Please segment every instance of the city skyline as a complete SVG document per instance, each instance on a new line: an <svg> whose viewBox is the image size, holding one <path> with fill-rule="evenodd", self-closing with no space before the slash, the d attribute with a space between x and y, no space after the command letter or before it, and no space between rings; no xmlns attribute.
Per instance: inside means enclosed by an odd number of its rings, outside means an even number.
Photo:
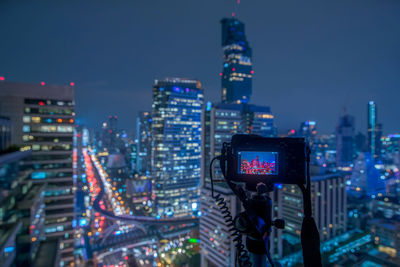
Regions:
<svg viewBox="0 0 400 267"><path fill-rule="evenodd" d="M340 0L333 3L307 2L252 2L248 0L230 0L194 2L181 0L130 2L99 0L95 5L80 1L54 2L44 1L16 5L9 2L0 3L0 27L5 24L0 45L0 217L0 265L5 267L36 266L72 267L99 266L193 267L260 266L400 266L400 130L396 113L397 103L400 98L400 39L394 28L400 24L400 3L366 0L361 4Z"/></svg>
<svg viewBox="0 0 400 267"><path fill-rule="evenodd" d="M211 4L209 9L199 4L184 4L187 14L175 17L172 3L160 3L159 8L154 9L147 4L115 5L99 4L92 10L90 5L65 5L62 9L47 3L28 4L20 6L2 3L0 25L6 25L3 35L5 41L0 46L0 51L4 55L0 67L0 76L4 76L7 81L21 81L51 84L76 84L76 108L78 121L94 128L101 124L105 116L118 114L123 128L134 130L136 113L141 110L149 110L151 103L151 85L154 79L174 76L196 78L202 81L206 100L217 102L220 98L220 85L221 57L219 20L224 17L230 17L233 3L225 1ZM317 3L306 7L293 2L287 12L274 12L286 10L278 3L252 4L242 1L237 17L246 24L246 34L254 53L253 97L250 103L270 106L277 115L276 122L279 133L296 126L303 120L313 120L317 122L319 133L333 133L343 105L347 108L349 114L355 116L356 130L364 132L367 127L364 104L373 99L380 108L380 121L383 125L383 134L396 133L396 119L389 114L395 109L399 92L398 64L399 52L396 48L400 40L397 36L388 34L399 19L395 14L400 8L399 4L391 3L376 9L373 2L362 6L339 2L329 6ZM14 46L13 43L32 43L29 47ZM21 73L21 60L28 62ZM55 59L64 63L54 68ZM134 99L140 99L134 106L129 103ZM321 20L320 26L313 24L317 18ZM15 34L29 30L29 35ZM159 37L162 42L152 42ZM147 52L140 55L145 46ZM117 29L115 25L125 25ZM340 15L341 21L335 20ZM48 24L49 18L54 23ZM183 20L190 21L184 25ZM29 21L29 29L25 27ZM16 18L17 23L11 23Z"/></svg>

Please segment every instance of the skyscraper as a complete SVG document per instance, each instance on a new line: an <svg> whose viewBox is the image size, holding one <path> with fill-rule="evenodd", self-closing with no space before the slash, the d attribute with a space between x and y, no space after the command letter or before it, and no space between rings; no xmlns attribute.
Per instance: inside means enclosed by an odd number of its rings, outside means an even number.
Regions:
<svg viewBox="0 0 400 267"><path fill-rule="evenodd" d="M346 114L339 118L339 122L336 128L336 138L337 142L336 147L337 152L336 153L336 165L341 167L350 166L353 162L355 143L354 138L355 140L355 122L354 117Z"/></svg>
<svg viewBox="0 0 400 267"><path fill-rule="evenodd" d="M201 199L200 236L202 266L235 266L235 250L233 239L225 222L224 216L220 211L218 206L211 197L209 170L210 162L214 157L220 155L223 142L229 142L235 133L248 133L261 135L266 137L276 136L276 129L274 125L274 118L268 106L257 106L248 104L252 93L252 77L253 73L251 59L251 50L244 33L244 24L235 18L226 18L221 20L222 28L222 44L224 53L223 70L220 74L222 81L222 103L214 105L210 102L207 103L204 113L203 124L203 139L202 176ZM233 217L242 211L241 203L226 184L219 183L213 188L224 197ZM281 231L272 230L271 237L271 253L274 258L282 255ZM280 218L281 209L277 206L280 202L281 191L275 191L269 195L274 200L273 218ZM223 179L217 162L214 169L216 179Z"/></svg>
<svg viewBox="0 0 400 267"><path fill-rule="evenodd" d="M378 123L377 114L377 109L376 105L374 101L370 101L368 104L368 150L374 158L375 160L379 159L379 157L381 153L381 147L380 140L382 133L382 125Z"/></svg>
<svg viewBox="0 0 400 267"><path fill-rule="evenodd" d="M385 192L385 182L381 179L379 171L375 166L375 162L371 153L369 152L364 152L359 154L355 162L351 177L350 192L354 194L359 196L366 195L368 196L377 195Z"/></svg>
<svg viewBox="0 0 400 267"><path fill-rule="evenodd" d="M201 115L203 104L203 90L200 82L197 80L181 78L168 78L161 80L156 80L153 87L152 124L152 168L153 192L155 196L155 209L156 215L161 217L170 216L182 216L193 215L198 209L199 188L201 172Z"/></svg>
<svg viewBox="0 0 400 267"><path fill-rule="evenodd" d="M317 133L316 128L316 122L314 121L309 120L302 122L299 129L299 135L306 138L309 142L312 142L314 139Z"/></svg>
<svg viewBox="0 0 400 267"><path fill-rule="evenodd" d="M136 128L137 132L137 161L136 168L139 173L145 173L151 171L151 122L152 124L151 112L145 111L143 112L139 112L139 115L137 119L137 124Z"/></svg>
<svg viewBox="0 0 400 267"><path fill-rule="evenodd" d="M347 196L345 182L346 178L343 174L338 173L334 174L325 174L311 177L311 188L313 216L319 230L321 241L324 241L345 232L347 225ZM284 185L282 195L282 213L286 223L285 230L285 239L296 242L300 242L300 236L303 217L303 212L302 194L297 185Z"/></svg>
<svg viewBox="0 0 400 267"><path fill-rule="evenodd" d="M12 143L27 146L32 149L32 155L25 160L23 168L33 170L30 174L31 182L47 184L45 191L45 232L47 238L53 237L60 238L63 250L61 257L62 264L69 264L74 258L73 252L74 246L74 231L72 224L74 217L74 202L72 157L74 122L74 87L38 84L30 84L7 82L0 82L0 115L10 118L12 122Z"/></svg>
<svg viewBox="0 0 400 267"><path fill-rule="evenodd" d="M252 92L252 78L253 74L251 57L252 59L252 51L248 43L244 32L245 28L244 24L235 18L225 18L221 20L222 28L222 46L224 54L223 70L220 74L222 83L222 103L248 103Z"/></svg>

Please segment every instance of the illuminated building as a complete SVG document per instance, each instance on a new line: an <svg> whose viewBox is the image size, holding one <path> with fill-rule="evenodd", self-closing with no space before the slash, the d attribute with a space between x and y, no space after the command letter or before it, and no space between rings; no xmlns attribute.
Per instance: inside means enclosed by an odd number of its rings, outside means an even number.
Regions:
<svg viewBox="0 0 400 267"><path fill-rule="evenodd" d="M32 170L21 170L19 167L22 160L30 155L30 151L16 151L10 153L4 154L0 156L0 223L15 224L19 224L18 229L17 238L12 246L8 245L8 249L16 254L15 262L16 266L29 266L36 259L39 244L44 238L45 207L44 202L44 184L36 184L28 178ZM3 239L3 234L7 236L7 231L0 234ZM1 267L5 263L0 260Z"/></svg>
<svg viewBox="0 0 400 267"><path fill-rule="evenodd" d="M372 199L372 212L380 217L382 217L382 216L387 219L391 219L395 216L400 219L400 202L398 198L389 196L383 196L379 197L379 196Z"/></svg>
<svg viewBox="0 0 400 267"><path fill-rule="evenodd" d="M373 236L374 243L378 246L378 250L387 254L394 258L395 257L400 257L400 222L395 220L379 219L373 219L368 221L369 226L371 232Z"/></svg>
<svg viewBox="0 0 400 267"><path fill-rule="evenodd" d="M375 163L372 156L369 152L360 153L355 161L354 166L351 177L350 184L349 188L351 193L358 196L364 195L371 196L375 196L379 194L385 192L385 186L384 182L381 178L379 170L375 167Z"/></svg>
<svg viewBox="0 0 400 267"><path fill-rule="evenodd" d="M345 232L347 227L347 196L345 182L345 176L341 174L325 174L311 177L311 188L313 216L319 231L321 241L325 241L341 234ZM301 191L297 185L283 185L282 194L282 217L285 221L284 237L288 242L294 245L300 241L300 235L303 218L303 200Z"/></svg>
<svg viewBox="0 0 400 267"><path fill-rule="evenodd" d="M389 134L391 135L381 137L382 151L382 157L385 162L392 162L397 165L400 165L400 155L399 157L400 151L400 134Z"/></svg>
<svg viewBox="0 0 400 267"><path fill-rule="evenodd" d="M382 125L378 123L377 114L377 109L376 105L374 101L370 101L368 104L368 150L374 158L375 160L379 159L381 152L381 145L380 140L382 133Z"/></svg>
<svg viewBox="0 0 400 267"><path fill-rule="evenodd" d="M244 32L245 28L244 24L235 18L225 18L221 20L222 28L222 46L224 54L223 71L220 73L222 86L222 103L248 103L252 92L252 78L253 74L252 65L252 51L248 43Z"/></svg>
<svg viewBox="0 0 400 267"><path fill-rule="evenodd" d="M146 112L139 112L139 115L137 119L137 157L137 161L136 168L139 173L151 173L151 126L152 120L150 112L144 111Z"/></svg>
<svg viewBox="0 0 400 267"><path fill-rule="evenodd" d="M2 117L0 117L0 151L2 151L9 147L11 144L11 135L12 137L11 128L11 122L8 118Z"/></svg>
<svg viewBox="0 0 400 267"><path fill-rule="evenodd" d="M123 154L119 153L115 153L108 155L107 159L106 168L107 173L109 176L111 180L113 187L115 187L119 194L125 194L126 192L126 180L129 176L129 170L125 159Z"/></svg>
<svg viewBox="0 0 400 267"><path fill-rule="evenodd" d="M312 142L316 136L317 133L316 128L316 123L317 122L308 120L301 123L298 133L299 136L304 137L305 137L308 142Z"/></svg>
<svg viewBox="0 0 400 267"><path fill-rule="evenodd" d="M269 107L261 107L244 104L225 104L213 105L209 101L205 107L203 123L203 166L202 180L207 182L202 184L201 191L200 241L201 251L201 258L202 266L234 266L236 250L234 246L233 238L219 208L211 197L209 170L209 165L213 157L220 155L223 142L229 142L233 134L240 133L247 133L258 134L264 136L274 136L276 132L274 125L274 117L271 113ZM216 193L220 193L227 203L233 217L242 211L240 202L227 185L223 183L216 183L214 188ZM271 236L271 255L275 258L282 256L281 231L273 229ZM275 190L270 196L273 200L274 205L272 218L281 218L281 210L280 206L281 190ZM214 163L214 179L223 180L220 170L218 162Z"/></svg>
<svg viewBox="0 0 400 267"><path fill-rule="evenodd" d="M9 117L12 122L12 143L24 146L32 150L32 155L24 161L24 169L34 169L29 176L33 183L46 183L45 199L46 211L45 232L47 238L56 237L61 239L60 245L63 249L61 253L61 264L67 264L74 260L74 230L72 224L74 217L74 203L72 157L74 124L74 89L72 85L65 86L3 82L0 85L0 115Z"/></svg>
<svg viewBox="0 0 400 267"><path fill-rule="evenodd" d="M353 164L354 151L355 143L354 145L355 133L355 122L354 117L346 114L344 116L340 117L339 122L336 128L336 165L342 167L349 166Z"/></svg>
<svg viewBox="0 0 400 267"><path fill-rule="evenodd" d="M334 134L328 135L320 135L315 137L314 139L311 156L311 164L319 166L328 168L336 166L336 144L337 140Z"/></svg>
<svg viewBox="0 0 400 267"><path fill-rule="evenodd" d="M161 217L168 216L183 216L192 215L197 212L198 208L199 188L201 172L201 117L203 102L203 90L199 81L190 79L180 78L167 78L162 80L156 80L153 87L152 124L152 170L151 175L153 183L153 191L155 198L155 211L156 215Z"/></svg>

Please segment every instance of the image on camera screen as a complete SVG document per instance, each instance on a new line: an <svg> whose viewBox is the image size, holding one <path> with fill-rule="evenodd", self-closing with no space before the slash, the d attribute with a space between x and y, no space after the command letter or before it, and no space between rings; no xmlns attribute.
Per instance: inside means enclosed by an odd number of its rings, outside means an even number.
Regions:
<svg viewBox="0 0 400 267"><path fill-rule="evenodd" d="M253 151L238 151L238 160L241 164L238 166L239 170L238 169L239 174L256 175L278 175L277 162L278 156L278 152Z"/></svg>

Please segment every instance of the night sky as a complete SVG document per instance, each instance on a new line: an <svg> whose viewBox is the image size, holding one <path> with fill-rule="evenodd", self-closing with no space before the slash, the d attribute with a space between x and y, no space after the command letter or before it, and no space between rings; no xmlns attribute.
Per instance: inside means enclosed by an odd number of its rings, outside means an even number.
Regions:
<svg viewBox="0 0 400 267"><path fill-rule="evenodd" d="M214 0L70 1L10 1L0 0L0 76L5 76L6 80L37 83L44 81L49 84L67 84L72 81L76 83L76 110L79 121L91 127L99 128L108 115L118 115L120 119L120 128L134 130L137 111L151 109L153 79L171 76L197 78L203 83L206 99L216 101L220 99L220 73L222 69L222 59L220 19L231 16L235 0ZM242 0L238 12L238 18L246 24L246 34L253 51L254 72L252 103L271 106L279 132L292 128L298 129L300 122L307 119L316 120L319 133L332 133L339 117L345 105L348 113L356 116L356 128L366 134L367 101L373 100L377 101L379 122L383 123L384 133L400 132L400 0L377 0L295 1L266 1Z"/></svg>

